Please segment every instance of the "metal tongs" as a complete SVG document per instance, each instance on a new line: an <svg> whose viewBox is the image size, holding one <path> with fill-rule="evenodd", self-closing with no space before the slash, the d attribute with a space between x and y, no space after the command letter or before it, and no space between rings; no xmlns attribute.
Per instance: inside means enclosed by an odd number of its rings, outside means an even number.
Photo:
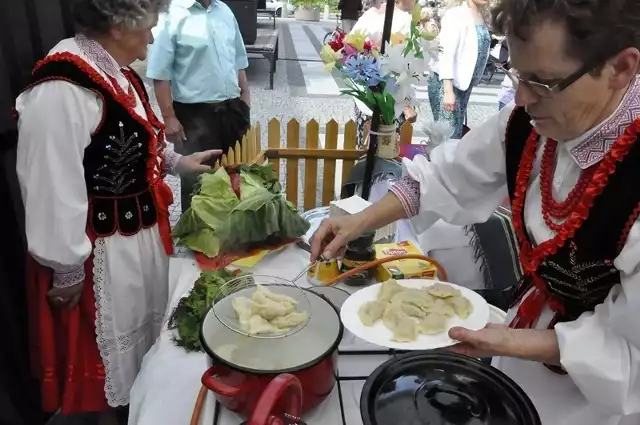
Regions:
<svg viewBox="0 0 640 425"><path fill-rule="evenodd" d="M322 262L326 262L327 260L321 255L320 255L317 260L316 260L312 262L307 266L297 275L292 279L293 284L294 283L307 274L317 263Z"/></svg>

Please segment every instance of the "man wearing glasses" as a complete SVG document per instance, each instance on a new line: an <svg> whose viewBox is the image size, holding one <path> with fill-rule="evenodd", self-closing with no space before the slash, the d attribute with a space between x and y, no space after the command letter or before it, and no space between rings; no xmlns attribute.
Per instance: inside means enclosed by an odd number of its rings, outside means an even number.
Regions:
<svg viewBox="0 0 640 425"><path fill-rule="evenodd" d="M500 0L494 12L494 28L506 34L512 64L519 74L506 71L516 89L515 102L467 134L453 152L440 147L431 152L431 162L421 156L404 162L405 176L381 201L359 214L323 222L312 241L312 256L333 257L348 242L364 232L410 216L418 233L442 219L457 226L485 222L508 194L511 201L514 227L519 241L519 255L525 276L518 285L506 326L490 325L478 332L455 327L449 331L457 351L474 357L494 356L494 365L514 379L532 399L544 424L581 425L636 425L640 423L640 232L640 190L635 186L640 179L640 144L637 140L640 127L640 5L637 0L596 1L552 0Z"/></svg>

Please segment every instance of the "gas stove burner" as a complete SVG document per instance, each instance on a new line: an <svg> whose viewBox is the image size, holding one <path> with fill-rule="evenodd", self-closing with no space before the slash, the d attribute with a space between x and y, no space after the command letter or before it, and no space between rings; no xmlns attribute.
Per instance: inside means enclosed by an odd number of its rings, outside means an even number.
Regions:
<svg viewBox="0 0 640 425"><path fill-rule="evenodd" d="M301 418L296 417L292 415L285 413L283 418L281 418L285 420L284 425L307 425L307 423L301 420ZM239 425L248 425L249 423L248 421L244 421Z"/></svg>
<svg viewBox="0 0 640 425"><path fill-rule="evenodd" d="M346 346L348 346L355 345L357 338L355 335L346 329L345 328L343 335L343 337L341 341L341 345Z"/></svg>

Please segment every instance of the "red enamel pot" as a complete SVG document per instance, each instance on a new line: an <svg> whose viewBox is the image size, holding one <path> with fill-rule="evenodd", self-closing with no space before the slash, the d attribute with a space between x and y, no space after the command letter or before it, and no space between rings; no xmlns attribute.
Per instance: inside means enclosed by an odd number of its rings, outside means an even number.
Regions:
<svg viewBox="0 0 640 425"><path fill-rule="evenodd" d="M210 357L211 366L202 376L202 385L214 392L221 405L247 419L249 425L274 425L286 423L285 417L299 417L322 402L330 395L336 382L338 349L344 331L337 309L323 296L311 290L302 289L309 302L310 318L306 326L296 333L280 338L257 338L237 333L222 324L211 309L201 325L200 338L204 349ZM265 276L253 276L258 282L275 292L295 297L302 290L282 279Z"/></svg>

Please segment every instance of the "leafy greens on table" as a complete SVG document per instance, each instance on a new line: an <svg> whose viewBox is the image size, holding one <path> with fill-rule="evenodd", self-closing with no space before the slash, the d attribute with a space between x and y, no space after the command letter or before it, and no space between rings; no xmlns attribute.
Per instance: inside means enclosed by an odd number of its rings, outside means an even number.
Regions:
<svg viewBox="0 0 640 425"><path fill-rule="evenodd" d="M270 166L250 165L241 165L221 168L214 173L203 174L192 200L191 206L182 216L174 228L173 233L177 243L212 258L225 253L244 251L277 241L289 240L297 238L305 234L309 227L309 223L300 217L294 205L285 199L277 175Z"/></svg>
<svg viewBox="0 0 640 425"><path fill-rule="evenodd" d="M203 271L191 290L187 296L182 298L173 312L169 320L168 328L177 331L174 335L174 342L188 351L203 351L199 337L200 327L209 309L216 302L223 298L225 294L221 288L226 282L241 275L223 269L214 271Z"/></svg>

